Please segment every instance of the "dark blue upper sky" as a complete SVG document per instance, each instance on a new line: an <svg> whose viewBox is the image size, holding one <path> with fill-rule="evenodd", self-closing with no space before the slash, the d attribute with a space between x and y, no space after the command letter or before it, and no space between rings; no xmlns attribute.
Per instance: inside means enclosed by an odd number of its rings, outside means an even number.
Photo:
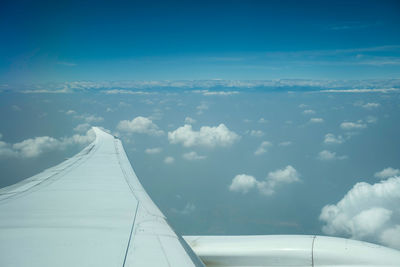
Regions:
<svg viewBox="0 0 400 267"><path fill-rule="evenodd" d="M218 78L227 79L267 79L290 78L334 79L399 78L400 71L400 1L394 1L10 1L3 2L0 11L0 32L2 39L0 46L0 82L34 82L92 80L143 80L206 79Z"/></svg>

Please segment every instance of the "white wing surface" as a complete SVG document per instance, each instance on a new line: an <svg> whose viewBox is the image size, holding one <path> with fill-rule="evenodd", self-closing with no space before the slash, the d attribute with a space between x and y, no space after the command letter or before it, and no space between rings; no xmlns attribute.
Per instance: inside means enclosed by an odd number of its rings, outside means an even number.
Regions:
<svg viewBox="0 0 400 267"><path fill-rule="evenodd" d="M95 141L74 157L52 168L12 186L0 189L0 267L35 266L108 266L204 266L187 245L168 225L164 216L146 193L136 176L128 160L120 140L95 127L96 137Z"/></svg>

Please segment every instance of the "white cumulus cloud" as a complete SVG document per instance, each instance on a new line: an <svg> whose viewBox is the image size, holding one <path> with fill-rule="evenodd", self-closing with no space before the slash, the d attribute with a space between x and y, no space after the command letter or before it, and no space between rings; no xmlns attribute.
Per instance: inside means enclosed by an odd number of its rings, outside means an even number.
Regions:
<svg viewBox="0 0 400 267"><path fill-rule="evenodd" d="M194 151L190 151L192 152L185 153L183 154L183 158L187 160L192 161L201 160L206 158L206 156L199 155Z"/></svg>
<svg viewBox="0 0 400 267"><path fill-rule="evenodd" d="M164 159L164 163L166 164L170 164L174 163L175 159L173 157L169 156L168 156Z"/></svg>
<svg viewBox="0 0 400 267"><path fill-rule="evenodd" d="M76 111L72 110L69 110L65 112L65 114L70 115L76 114Z"/></svg>
<svg viewBox="0 0 400 267"><path fill-rule="evenodd" d="M182 210L180 210L173 208L171 210L172 212L183 215L187 215L192 213L196 210L196 206L192 203L188 202Z"/></svg>
<svg viewBox="0 0 400 267"><path fill-rule="evenodd" d="M324 121L324 119L322 118L311 118L310 121L310 123L323 123Z"/></svg>
<svg viewBox="0 0 400 267"><path fill-rule="evenodd" d="M378 119L377 117L373 116L367 116L366 118L366 122L371 124L372 123L377 123Z"/></svg>
<svg viewBox="0 0 400 267"><path fill-rule="evenodd" d="M290 141L284 141L282 142L281 142L277 145L282 146L289 146L293 143Z"/></svg>
<svg viewBox="0 0 400 267"><path fill-rule="evenodd" d="M201 127L199 131L192 130L192 125L186 124L171 132L168 132L168 138L169 142L173 144L177 144L181 143L183 146L188 147L199 146L210 147L210 148L218 146L230 146L241 138L234 132L229 130L224 124L214 127L205 126Z"/></svg>
<svg viewBox="0 0 400 267"><path fill-rule="evenodd" d="M317 158L320 160L325 161L342 160L347 159L348 157L344 155L340 156L337 155L336 152L332 152L328 150L324 150L320 152L319 153Z"/></svg>
<svg viewBox="0 0 400 267"><path fill-rule="evenodd" d="M94 140L95 136L93 130L89 130L85 135L76 134L72 136L68 137L64 137L59 139L47 136L43 136L31 138L12 144L0 141L0 156L7 157L12 157L16 156L24 158L32 158L37 157L46 152L65 149L67 146L76 145L84 145L89 143Z"/></svg>
<svg viewBox="0 0 400 267"><path fill-rule="evenodd" d="M12 157L17 156L17 152L12 149L12 145L9 144L3 141L0 141L0 157Z"/></svg>
<svg viewBox="0 0 400 267"><path fill-rule="evenodd" d="M250 133L251 136L256 137L262 137L264 134L264 132L260 130L251 130Z"/></svg>
<svg viewBox="0 0 400 267"><path fill-rule="evenodd" d="M119 122L116 128L120 131L128 133L136 133L152 135L159 136L164 134L165 133L161 130L159 128L151 119L145 117L139 116L130 121L128 120L124 120Z"/></svg>
<svg viewBox="0 0 400 267"><path fill-rule="evenodd" d="M285 167L286 168L275 170L277 171L269 172L265 181L263 181L259 182L257 186L261 193L267 195L271 195L275 193L275 191L276 187L284 184L288 184L301 181L300 180L300 176L296 169L289 165Z"/></svg>
<svg viewBox="0 0 400 267"><path fill-rule="evenodd" d="M267 152L268 147L272 146L272 144L271 143L267 141L263 141L254 153L256 155L261 155Z"/></svg>
<svg viewBox="0 0 400 267"><path fill-rule="evenodd" d="M210 107L204 102L203 102L195 108L198 110L197 114L200 115L204 113L204 111L208 109Z"/></svg>
<svg viewBox="0 0 400 267"><path fill-rule="evenodd" d="M362 121L358 121L356 122L342 122L340 125L341 128L345 130L356 130L363 129L367 127Z"/></svg>
<svg viewBox="0 0 400 267"><path fill-rule="evenodd" d="M251 175L243 174L236 175L233 179L228 189L233 192L239 192L245 194L254 188L256 188L261 194L266 195L270 195L274 194L277 187L286 184L290 184L296 182L300 182L300 176L296 169L289 165L284 168L271 172L269 172L265 180L260 181Z"/></svg>
<svg viewBox="0 0 400 267"><path fill-rule="evenodd" d="M399 207L400 203L400 177L396 176L372 185L364 182L360 182L354 185L352 189L336 204L328 205L324 206L319 217L324 223L322 230L325 234L334 235L350 236L351 238L379 243L394 248L400 249L400 211Z"/></svg>
<svg viewBox="0 0 400 267"><path fill-rule="evenodd" d="M63 144L60 141L52 137L46 136L42 136L40 137L30 138L18 143L13 144L13 149L19 154L23 157L29 158L36 157L43 153L44 152L50 151L60 147L60 149Z"/></svg>
<svg viewBox="0 0 400 267"><path fill-rule="evenodd" d="M345 141L343 137L340 135L337 136L333 135L335 134L329 133L325 135L324 142L326 144L341 144Z"/></svg>
<svg viewBox="0 0 400 267"><path fill-rule="evenodd" d="M258 182L253 176L244 174L239 174L234 177L230 186L229 185L229 190L235 192L240 192L245 194L246 193L253 188L258 184Z"/></svg>
<svg viewBox="0 0 400 267"><path fill-rule="evenodd" d="M377 108L381 105L378 103L365 103L367 104L362 104L361 106L366 109L372 109Z"/></svg>
<svg viewBox="0 0 400 267"><path fill-rule="evenodd" d="M96 123L101 122L105 119L104 118L100 116L90 115L83 115L83 118L86 122L91 123Z"/></svg>
<svg viewBox="0 0 400 267"><path fill-rule="evenodd" d="M161 152L163 150L159 147L155 147L157 148L149 148L145 149L145 153L148 154L157 154Z"/></svg>
<svg viewBox="0 0 400 267"><path fill-rule="evenodd" d="M391 167L387 167L389 168L385 168L381 171L374 174L375 177L381 179L385 179L391 177L398 176L400 175L400 171L399 169L395 169Z"/></svg>
<svg viewBox="0 0 400 267"><path fill-rule="evenodd" d="M75 132L78 132L83 133L88 131L91 127L91 125L87 123L85 123L77 125L74 129Z"/></svg>
<svg viewBox="0 0 400 267"><path fill-rule="evenodd" d="M184 124L192 124L196 123L196 120L190 117L186 117L184 122L186 123Z"/></svg>
<svg viewBox="0 0 400 267"><path fill-rule="evenodd" d="M303 113L303 114L307 115L311 115L317 113L313 110L309 109L308 110L304 110Z"/></svg>

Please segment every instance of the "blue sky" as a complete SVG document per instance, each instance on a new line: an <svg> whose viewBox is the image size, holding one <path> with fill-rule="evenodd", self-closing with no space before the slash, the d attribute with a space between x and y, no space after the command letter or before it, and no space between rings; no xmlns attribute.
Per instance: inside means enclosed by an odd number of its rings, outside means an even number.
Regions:
<svg viewBox="0 0 400 267"><path fill-rule="evenodd" d="M82 80L175 80L200 79L280 79L284 78L331 79L398 78L400 73L400 4L395 1L113 1L11 1L3 2L0 17L0 32L2 39L0 54L0 80L4 83L27 83L60 82Z"/></svg>

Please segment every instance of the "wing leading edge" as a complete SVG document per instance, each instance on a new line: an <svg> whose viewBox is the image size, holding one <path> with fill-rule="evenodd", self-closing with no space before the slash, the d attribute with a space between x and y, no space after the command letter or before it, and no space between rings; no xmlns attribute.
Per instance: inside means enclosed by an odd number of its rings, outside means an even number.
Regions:
<svg viewBox="0 0 400 267"><path fill-rule="evenodd" d="M120 140L94 126L96 140L74 157L41 173L12 186L0 189L0 266L204 266L201 262L181 238L169 227L165 217L144 190L130 164Z"/></svg>

